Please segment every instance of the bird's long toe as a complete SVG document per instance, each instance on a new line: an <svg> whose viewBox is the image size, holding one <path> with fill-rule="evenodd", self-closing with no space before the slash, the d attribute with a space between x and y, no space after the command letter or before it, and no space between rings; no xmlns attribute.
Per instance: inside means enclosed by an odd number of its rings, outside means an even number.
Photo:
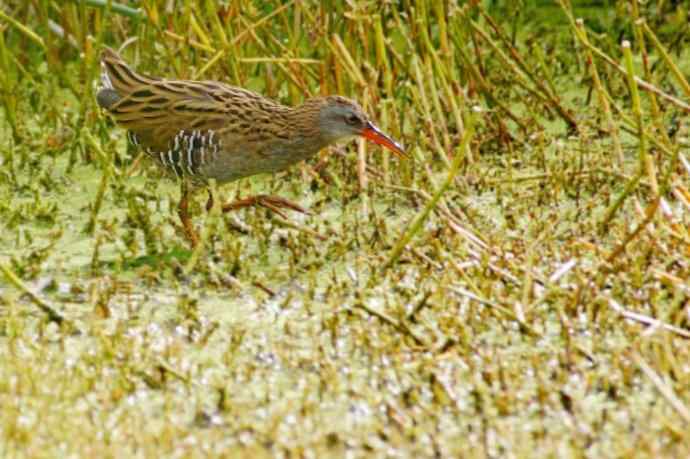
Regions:
<svg viewBox="0 0 690 459"><path fill-rule="evenodd" d="M222 212L228 212L251 206L260 206L268 209L280 215L284 218L288 217L279 209L288 209L305 214L310 214L309 210L291 201L281 197L266 195L258 195L237 200L222 206Z"/></svg>

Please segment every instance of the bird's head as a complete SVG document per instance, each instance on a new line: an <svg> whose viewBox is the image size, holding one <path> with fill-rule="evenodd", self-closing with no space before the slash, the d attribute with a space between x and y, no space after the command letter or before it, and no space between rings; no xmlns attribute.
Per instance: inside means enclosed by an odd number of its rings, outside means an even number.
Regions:
<svg viewBox="0 0 690 459"><path fill-rule="evenodd" d="M372 123L359 105L355 102L340 96L329 96L324 99L319 111L319 128L321 136L326 139L329 143L353 136L361 136L390 150L397 155L403 157L407 155L401 145L397 143Z"/></svg>

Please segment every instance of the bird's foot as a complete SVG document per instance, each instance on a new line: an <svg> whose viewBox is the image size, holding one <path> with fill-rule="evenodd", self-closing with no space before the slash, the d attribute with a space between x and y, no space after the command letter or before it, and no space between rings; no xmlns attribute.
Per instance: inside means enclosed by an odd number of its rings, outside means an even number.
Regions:
<svg viewBox="0 0 690 459"><path fill-rule="evenodd" d="M278 214L287 219L287 216L280 209L288 209L305 214L310 214L309 210L291 201L281 197L266 195L257 195L237 200L226 204L221 207L222 212L228 212L251 206L260 206L268 209Z"/></svg>

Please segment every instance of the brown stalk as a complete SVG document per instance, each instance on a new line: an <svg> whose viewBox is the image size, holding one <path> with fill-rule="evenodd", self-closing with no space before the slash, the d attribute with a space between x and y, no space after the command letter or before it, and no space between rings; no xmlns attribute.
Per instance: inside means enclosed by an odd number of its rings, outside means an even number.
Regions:
<svg viewBox="0 0 690 459"><path fill-rule="evenodd" d="M562 106L557 96L550 91L540 78L529 69L521 55L513 45L508 37L507 38L500 26L489 16L481 5L477 4L478 9L483 17L491 27L504 45L506 46L514 60L522 70L532 81L550 103L551 107L555 109L561 117L573 131L578 131L578 125L576 121L569 112L569 111Z"/></svg>

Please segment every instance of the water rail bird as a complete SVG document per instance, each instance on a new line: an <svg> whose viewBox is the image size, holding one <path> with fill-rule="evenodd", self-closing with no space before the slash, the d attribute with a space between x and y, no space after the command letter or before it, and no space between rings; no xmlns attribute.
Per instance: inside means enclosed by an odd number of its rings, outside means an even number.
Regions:
<svg viewBox="0 0 690 459"><path fill-rule="evenodd" d="M373 124L358 104L341 96L314 97L295 107L286 106L248 90L220 82L167 79L147 76L134 71L113 49L104 48L101 57L101 85L96 96L98 105L113 117L116 123L127 130L128 138L171 175L181 180L181 191L178 212L185 234L194 246L199 240L189 215L188 202L191 192L207 185L212 178L219 184L258 174L281 171L298 162L309 158L328 145L353 136L360 136L385 147L401 157L405 155L403 148ZM259 204L276 212L281 207L304 212L302 207L281 197L258 195L222 205L223 212ZM211 208L212 202L210 197L206 207Z"/></svg>

